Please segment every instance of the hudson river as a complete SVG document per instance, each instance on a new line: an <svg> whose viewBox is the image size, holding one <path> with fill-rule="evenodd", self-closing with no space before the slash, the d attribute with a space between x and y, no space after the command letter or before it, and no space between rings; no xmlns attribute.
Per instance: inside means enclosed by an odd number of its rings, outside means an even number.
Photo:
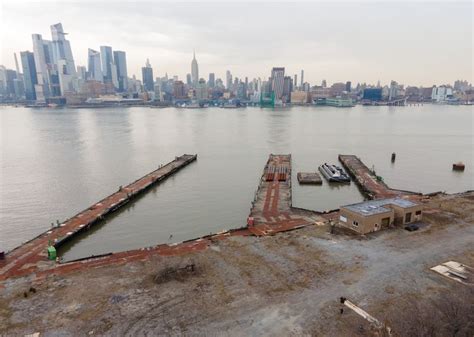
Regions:
<svg viewBox="0 0 474 337"><path fill-rule="evenodd" d="M89 110L83 109L37 109L0 107L1 153L0 192L0 251L9 250L49 228L51 222L62 221L150 171L184 153L198 154L198 160L153 189L128 207L73 242L61 252L66 260L90 255L180 241L222 230L245 225L251 202L269 153L291 153L293 166L293 206L318 210L325 210L364 200L354 183L348 186L329 186L325 180L322 186L299 186L295 176L298 171L314 171L324 162L337 163L337 154L356 154L392 187L428 193L436 191L459 192L474 188L474 112L471 106L426 105L422 106L392 107L358 107L346 109L326 107L297 107L279 110L269 110L257 108L227 109L214 108L195 110L178 109L122 108ZM465 172L452 172L452 164L462 160L466 165ZM392 152L397 152L396 162L392 164L390 160Z"/></svg>

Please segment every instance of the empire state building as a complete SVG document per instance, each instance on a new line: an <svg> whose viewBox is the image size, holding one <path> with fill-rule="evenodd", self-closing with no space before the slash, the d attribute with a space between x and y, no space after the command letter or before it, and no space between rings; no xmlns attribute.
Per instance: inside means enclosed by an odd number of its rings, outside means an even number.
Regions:
<svg viewBox="0 0 474 337"><path fill-rule="evenodd" d="M199 75L198 64L195 55L195 51L193 51L193 59L191 65L191 73L193 86L196 86L199 80Z"/></svg>

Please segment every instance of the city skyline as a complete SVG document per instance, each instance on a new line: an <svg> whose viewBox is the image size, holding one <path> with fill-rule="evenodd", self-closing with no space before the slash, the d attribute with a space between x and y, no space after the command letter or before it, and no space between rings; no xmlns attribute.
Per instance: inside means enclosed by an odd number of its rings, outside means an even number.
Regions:
<svg viewBox="0 0 474 337"><path fill-rule="evenodd" d="M351 80L355 83L375 83L379 80L383 83L388 83L393 79L405 84L426 85L451 83L458 78L472 81L472 44L468 34L461 34L469 29L471 3L440 4L435 11L429 4L402 4L395 7L390 4L361 3L356 6L348 4L344 10L339 9L339 18L329 25L319 12L330 10L332 5L324 3L299 5L320 10L313 15L313 29L308 31L308 13L299 13L302 19L300 31L284 21L295 11L285 4L257 5L247 10L250 17L244 22L235 15L235 20L222 25L230 13L240 11L245 7L235 4L212 4L220 14L211 18L203 14L210 4L193 4L187 7L183 5L160 4L160 14L152 8L146 11L132 11L129 20L125 20L117 27L117 18L132 5L120 4L113 6L98 5L97 9L107 9L109 14L104 22L95 20L98 16L94 11L90 11L87 24L74 18L85 14L85 5L67 4L68 10L58 16L47 9L51 7L62 9L64 5L56 3L41 4L44 9L36 16L26 14L37 10L38 3L15 3L8 1L3 5L2 22L2 50L0 63L10 68L14 68L13 52L32 51L31 34L49 35L50 24L62 22L68 35L76 65L87 66L87 52L89 48L99 50L101 46L111 46L115 50L126 51L129 76L135 75L140 78L142 67L148 57L153 66L155 77L178 75L179 79L185 79L189 69L190 56L195 48L199 64L200 78L207 78L209 73L215 73L216 78L226 79L226 70L230 70L233 76L266 79L269 69L275 66L284 66L288 75L299 74L303 68L305 80L315 85L325 79L330 83ZM395 10L405 15L402 26L386 28L389 22L384 22L384 13ZM350 30L357 21L354 17L371 7L369 12L375 15L368 23L359 22L358 30ZM415 22L413 14L422 7L426 18L415 32L407 33ZM441 27L435 20L441 13L453 24ZM27 22L18 22L20 14L35 18ZM277 38L267 38L279 25L281 29ZM251 35L247 34L251 20L257 20ZM343 30L332 32L332 28L344 23ZM364 50L370 44L379 45L375 50ZM158 29L144 19L152 17ZM274 19L266 26L268 13ZM403 54L398 54L395 47L398 43ZM136 18L141 26L132 25ZM449 13L457 13L456 18L450 17ZM258 19L263 10L268 11ZM361 44L360 48L355 48L354 44ZM262 24L267 29L262 31Z"/></svg>

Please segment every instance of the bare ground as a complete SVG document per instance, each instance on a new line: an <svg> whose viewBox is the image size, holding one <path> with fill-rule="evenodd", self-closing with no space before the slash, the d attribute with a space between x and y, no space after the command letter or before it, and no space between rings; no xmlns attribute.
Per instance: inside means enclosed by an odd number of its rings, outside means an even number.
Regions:
<svg viewBox="0 0 474 337"><path fill-rule="evenodd" d="M151 257L147 262L133 262L123 266L110 266L90 269L62 276L54 276L39 284L27 278L6 281L0 295L0 334L11 336L41 331L41 336L121 335L138 336L154 335L225 336L343 336L360 335L364 321L347 310L341 316L339 298L343 295L379 319L389 319L395 315L395 308L409 298L422 302L441 292L464 287L433 272L429 268L445 261L455 260L474 267L474 193L461 195L434 197L428 202L422 228L416 232L408 232L400 228L389 230L365 237L329 234L328 226L314 226L269 237L235 237L218 242L205 251L176 257Z"/></svg>

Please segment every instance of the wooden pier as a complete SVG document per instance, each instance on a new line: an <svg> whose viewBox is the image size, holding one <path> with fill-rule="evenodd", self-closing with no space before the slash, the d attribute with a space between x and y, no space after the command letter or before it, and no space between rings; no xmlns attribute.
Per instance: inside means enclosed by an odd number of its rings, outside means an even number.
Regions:
<svg viewBox="0 0 474 337"><path fill-rule="evenodd" d="M48 245L52 245L56 248L60 247L63 243L73 238L80 232L87 230L102 220L107 216L142 194L150 188L168 177L197 159L197 155L189 155L185 154L166 164L128 185L124 187L120 187L118 191L101 200L88 208L80 212L71 218L61 223L22 245L5 254L4 259L0 261L0 281L11 276L19 276L39 271L41 265L43 268L56 264L56 261L48 261L47 250Z"/></svg>

